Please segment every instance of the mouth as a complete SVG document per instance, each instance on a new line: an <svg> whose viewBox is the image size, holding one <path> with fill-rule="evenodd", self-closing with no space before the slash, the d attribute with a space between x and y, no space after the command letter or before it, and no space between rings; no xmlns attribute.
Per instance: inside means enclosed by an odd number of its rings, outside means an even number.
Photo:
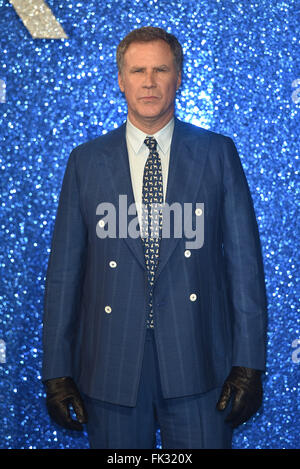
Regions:
<svg viewBox="0 0 300 469"><path fill-rule="evenodd" d="M156 96L144 96L146 97L141 97L140 100L151 100L149 101L154 100L160 99Z"/></svg>

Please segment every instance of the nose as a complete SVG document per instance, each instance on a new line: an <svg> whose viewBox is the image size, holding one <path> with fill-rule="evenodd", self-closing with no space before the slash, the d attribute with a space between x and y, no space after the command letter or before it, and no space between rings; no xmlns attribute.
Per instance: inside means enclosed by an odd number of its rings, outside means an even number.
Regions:
<svg viewBox="0 0 300 469"><path fill-rule="evenodd" d="M145 73L145 78L143 86L146 88L151 88L156 86L155 76L154 72L150 71Z"/></svg>

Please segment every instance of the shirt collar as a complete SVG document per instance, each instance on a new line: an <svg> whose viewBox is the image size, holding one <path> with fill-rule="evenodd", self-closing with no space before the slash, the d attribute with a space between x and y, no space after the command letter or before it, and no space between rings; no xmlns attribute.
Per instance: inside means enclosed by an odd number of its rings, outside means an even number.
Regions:
<svg viewBox="0 0 300 469"><path fill-rule="evenodd" d="M127 115L126 130L126 136L129 142L136 154L139 152L144 144L145 139L148 135L136 127L132 124ZM174 128L174 115L171 119L164 127L154 134L150 136L152 136L157 140L159 148L164 154L167 152L171 144L171 141Z"/></svg>

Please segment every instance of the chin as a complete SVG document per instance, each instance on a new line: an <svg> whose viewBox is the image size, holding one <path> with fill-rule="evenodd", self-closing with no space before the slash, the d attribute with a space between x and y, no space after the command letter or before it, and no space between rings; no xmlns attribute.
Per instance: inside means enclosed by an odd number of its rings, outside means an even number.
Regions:
<svg viewBox="0 0 300 469"><path fill-rule="evenodd" d="M139 114L145 114L160 113L161 109L158 102L148 102L150 103L146 104L137 107L137 111L141 113Z"/></svg>
<svg viewBox="0 0 300 469"><path fill-rule="evenodd" d="M140 111L142 112L139 112L139 115L144 118L150 117L148 118L155 117L159 117L162 113L156 109L146 109Z"/></svg>

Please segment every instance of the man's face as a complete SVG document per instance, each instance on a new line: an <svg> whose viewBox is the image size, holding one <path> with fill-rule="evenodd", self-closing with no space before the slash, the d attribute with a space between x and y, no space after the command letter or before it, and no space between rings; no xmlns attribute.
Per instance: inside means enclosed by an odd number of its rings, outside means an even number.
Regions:
<svg viewBox="0 0 300 469"><path fill-rule="evenodd" d="M174 112L175 94L181 83L181 72L178 73L174 62L174 56L168 44L162 40L157 40L152 42L135 42L130 45L124 55L124 60L122 72L118 76L119 85L122 92L124 92L128 108L128 116L132 123L143 130L145 126L149 128L154 127L158 130L164 126L171 118Z"/></svg>

